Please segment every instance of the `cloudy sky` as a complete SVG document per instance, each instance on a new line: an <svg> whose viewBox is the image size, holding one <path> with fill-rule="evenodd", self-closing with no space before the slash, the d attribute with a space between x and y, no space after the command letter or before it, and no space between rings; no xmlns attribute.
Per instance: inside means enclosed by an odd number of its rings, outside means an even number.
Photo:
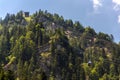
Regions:
<svg viewBox="0 0 120 80"><path fill-rule="evenodd" d="M42 10L46 10L51 13L58 13L58 14L63 16L66 19L72 19L74 21L80 21L80 23L84 26L90 26L96 30L96 32L103 32L109 34L113 34L115 39L115 42L119 42L120 40L120 0L0 0L0 17L4 17L6 14L7 13L16 13L21 10L25 11L29 11L30 13L34 13L36 11L40 9Z"/></svg>

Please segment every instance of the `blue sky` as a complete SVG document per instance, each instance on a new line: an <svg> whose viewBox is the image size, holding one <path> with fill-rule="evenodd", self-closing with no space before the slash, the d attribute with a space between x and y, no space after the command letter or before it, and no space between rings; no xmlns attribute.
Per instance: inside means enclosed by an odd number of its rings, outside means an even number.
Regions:
<svg viewBox="0 0 120 80"><path fill-rule="evenodd" d="M42 10L46 10L51 13L58 13L58 14L63 16L66 19L72 19L74 21L80 21L80 23L84 26L90 26L95 29L96 32L100 32L99 31L109 34L113 34L114 37L116 42L119 42L120 40L120 0L0 0L0 17L4 17L7 13L13 14L11 13L16 13L21 10L25 11L29 11L31 14L40 9Z"/></svg>

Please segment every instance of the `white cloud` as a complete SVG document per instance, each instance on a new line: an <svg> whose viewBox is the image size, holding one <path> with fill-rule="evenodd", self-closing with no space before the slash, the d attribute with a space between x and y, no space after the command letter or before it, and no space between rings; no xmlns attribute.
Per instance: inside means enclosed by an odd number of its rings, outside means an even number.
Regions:
<svg viewBox="0 0 120 80"><path fill-rule="evenodd" d="M113 9L116 11L120 10L120 0L112 0L112 1L115 5Z"/></svg>
<svg viewBox="0 0 120 80"><path fill-rule="evenodd" d="M120 14L118 17L118 22L120 25Z"/></svg>
<svg viewBox="0 0 120 80"><path fill-rule="evenodd" d="M95 10L102 6L101 0L92 0L93 4L93 7Z"/></svg>

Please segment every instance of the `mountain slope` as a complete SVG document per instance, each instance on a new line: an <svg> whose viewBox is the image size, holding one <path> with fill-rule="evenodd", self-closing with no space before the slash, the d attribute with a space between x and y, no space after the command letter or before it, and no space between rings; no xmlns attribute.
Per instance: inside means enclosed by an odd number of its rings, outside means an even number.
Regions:
<svg viewBox="0 0 120 80"><path fill-rule="evenodd" d="M95 30L90 27L83 27L78 21L74 22L71 20L66 20L61 16L57 14L53 14L39 10L35 13L29 16L30 17L25 17L23 16L23 12L21 11L16 14L7 14L5 18L0 23L0 65L1 63L0 68L1 73L0 74L0 79L2 80L7 79L16 80L14 79L21 80L100 80L108 80L112 79L114 80L118 80L120 75L120 44L116 44L112 35L109 35L101 32L97 33L96 34Z"/></svg>

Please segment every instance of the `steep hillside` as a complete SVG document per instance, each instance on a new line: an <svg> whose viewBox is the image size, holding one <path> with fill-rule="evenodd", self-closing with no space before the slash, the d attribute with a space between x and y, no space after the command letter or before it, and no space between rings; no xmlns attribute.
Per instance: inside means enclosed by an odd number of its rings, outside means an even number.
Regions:
<svg viewBox="0 0 120 80"><path fill-rule="evenodd" d="M111 33L111 35L106 34L101 32L97 33L96 33L94 29L90 27L85 27L81 25L78 21L73 22L71 19L67 20L57 14L52 14L46 11L43 11L39 10L33 14L28 17L23 16L23 12L21 11L16 14L7 14L5 18L4 19L0 21L0 80L119 80L120 78L120 44L116 44L114 41L114 38Z"/></svg>

